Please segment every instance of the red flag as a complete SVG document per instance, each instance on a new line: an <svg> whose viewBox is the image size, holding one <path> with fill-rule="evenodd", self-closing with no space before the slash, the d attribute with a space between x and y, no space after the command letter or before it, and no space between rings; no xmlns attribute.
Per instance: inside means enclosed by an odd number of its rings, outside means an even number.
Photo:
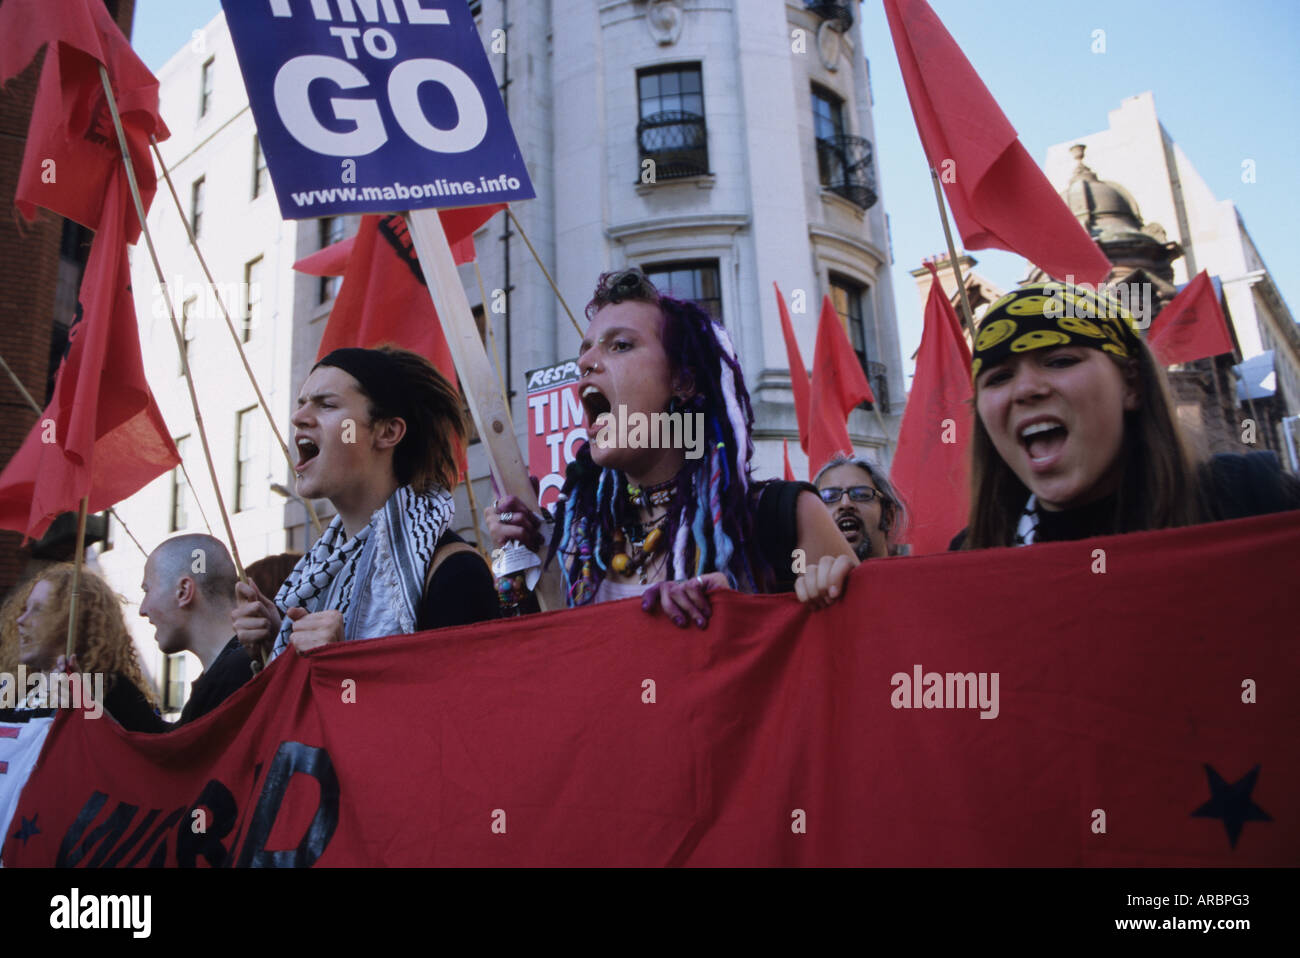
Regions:
<svg viewBox="0 0 1300 958"><path fill-rule="evenodd" d="M318 352L318 359L335 349L346 347L374 347L387 342L423 355L458 389L457 372L403 216L397 214L364 216L356 235L297 262L293 268L312 275L343 275L343 282L333 307ZM457 265L474 260L473 232L504 207L504 203L439 212ZM466 451L461 449L458 456L462 476L467 470Z"/></svg>
<svg viewBox="0 0 1300 958"><path fill-rule="evenodd" d="M78 509L81 498L89 495L89 511L98 512L131 495L159 475L178 464L180 460L145 378L130 282L125 235L128 194L124 171L119 170L104 198L102 222L94 240L81 287L79 315L70 332L71 346L59 373L53 399L0 476L0 526L38 538L59 513Z"/></svg>
<svg viewBox="0 0 1300 958"><path fill-rule="evenodd" d="M788 440L783 438L783 461L784 469L783 478L787 481L794 481L796 478L790 462L788 450Z"/></svg>
<svg viewBox="0 0 1300 958"><path fill-rule="evenodd" d="M51 3L46 0L6 0L0 9L0 83L21 72L44 43L49 42L36 98L15 196L17 208L30 221L39 205L95 229L99 226L106 196L122 158L97 66L106 66L127 138L141 196L147 211L157 186L149 144L150 134L163 141L169 134L158 113L158 81L140 61L102 3L85 0ZM133 205L127 204L125 240L132 243L140 233Z"/></svg>
<svg viewBox="0 0 1300 958"><path fill-rule="evenodd" d="M953 536L967 524L969 496L967 452L972 424L971 356L958 319L931 262L926 263L933 277L925 309L923 331L913 383L904 412L891 471L892 479L908 504L910 518L907 538L913 555L945 552Z"/></svg>
<svg viewBox="0 0 1300 958"><path fill-rule="evenodd" d="M856 406L865 401L875 401L861 364L848 339L844 324L827 295L821 310L811 382L816 386L811 395L809 433L809 478L837 453L851 455L853 450L847 429L847 416Z"/></svg>
<svg viewBox="0 0 1300 958"><path fill-rule="evenodd" d="M925 0L885 0L885 8L912 110L927 159L942 181L965 248L970 249L1000 248L1020 254L1057 279L1103 283L1112 266L1028 154L1004 114L958 46Z"/></svg>
<svg viewBox="0 0 1300 958"><path fill-rule="evenodd" d="M356 235L296 262L293 268L311 275L343 275L343 281L321 341L318 358L340 347L372 347L386 342L417 352L429 359L453 384L457 383L456 371L404 218L398 214L364 216ZM473 261L473 232L504 207L505 203L445 211L440 214L457 265Z"/></svg>
<svg viewBox="0 0 1300 958"><path fill-rule="evenodd" d="M1216 292L1207 272L1203 270L1154 318L1147 333L1147 343L1162 365L1173 365L1233 352L1234 348Z"/></svg>
<svg viewBox="0 0 1300 958"><path fill-rule="evenodd" d="M774 281L774 285L787 353L800 446L807 453L809 442L809 417L811 405L809 380L794 333L789 313L779 286Z"/></svg>

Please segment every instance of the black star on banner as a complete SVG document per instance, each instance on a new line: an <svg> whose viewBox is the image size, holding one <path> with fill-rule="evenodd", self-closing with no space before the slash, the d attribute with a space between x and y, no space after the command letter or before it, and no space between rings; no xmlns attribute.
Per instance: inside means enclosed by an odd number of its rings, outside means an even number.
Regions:
<svg viewBox="0 0 1300 958"><path fill-rule="evenodd" d="M1192 817L1202 817L1222 820L1229 839L1230 845L1234 850L1245 821L1272 821L1271 817L1250 799L1261 768L1258 764L1244 777L1236 783L1229 784L1207 763L1205 767L1212 798L1192 813Z"/></svg>
<svg viewBox="0 0 1300 958"><path fill-rule="evenodd" d="M36 825L36 821L39 816L37 815L29 819L23 816L21 826L13 835L14 839L23 841L25 843L31 837L41 832Z"/></svg>

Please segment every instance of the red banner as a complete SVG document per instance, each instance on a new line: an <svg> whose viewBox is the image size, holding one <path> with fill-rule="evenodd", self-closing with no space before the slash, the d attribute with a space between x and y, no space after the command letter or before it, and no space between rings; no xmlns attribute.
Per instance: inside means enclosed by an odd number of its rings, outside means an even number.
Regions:
<svg viewBox="0 0 1300 958"><path fill-rule="evenodd" d="M1294 640L1300 594L1283 580L1300 546L1300 512L1170 531L1013 549L869 561L854 571L844 601L827 611L807 612L791 596L718 595L707 631L679 630L628 602L436 633L382 639L281 658L216 712L167 736L150 737L68 711L58 718L18 806L2 853L5 865L125 866L138 865L1293 865L1300 864L1300 648Z"/></svg>

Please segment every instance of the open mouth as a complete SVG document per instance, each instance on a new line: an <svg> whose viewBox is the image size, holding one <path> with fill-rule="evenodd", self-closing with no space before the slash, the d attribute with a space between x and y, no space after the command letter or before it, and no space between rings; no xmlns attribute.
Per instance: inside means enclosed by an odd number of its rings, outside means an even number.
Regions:
<svg viewBox="0 0 1300 958"><path fill-rule="evenodd" d="M611 412L612 406L609 400L593 385L588 385L581 390L580 398L587 417L588 426L594 426L601 415Z"/></svg>
<svg viewBox="0 0 1300 958"><path fill-rule="evenodd" d="M860 519L856 515L850 514L840 514L835 521L837 527L850 543L861 536L863 531L863 525Z"/></svg>
<svg viewBox="0 0 1300 958"><path fill-rule="evenodd" d="M1018 437L1025 447L1031 462L1036 465L1044 465L1055 459L1061 451L1068 437L1068 430L1060 421L1050 420L1041 420L1021 428Z"/></svg>
<svg viewBox="0 0 1300 958"><path fill-rule="evenodd" d="M299 455L299 460L296 468L300 470L318 455L320 451L318 446L312 441L304 437L297 437L296 444Z"/></svg>

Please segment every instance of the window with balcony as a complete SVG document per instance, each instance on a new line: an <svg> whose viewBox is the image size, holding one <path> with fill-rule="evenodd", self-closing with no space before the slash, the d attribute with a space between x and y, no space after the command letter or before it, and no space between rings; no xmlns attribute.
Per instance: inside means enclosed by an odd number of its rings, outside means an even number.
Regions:
<svg viewBox="0 0 1300 958"><path fill-rule="evenodd" d="M882 412L889 413L888 402L887 368L883 363L871 361L868 348L868 330L874 327L869 287L843 276L831 274L831 300L844 326L852 347L857 355L873 393L880 404ZM863 408L871 408L871 403L864 403Z"/></svg>
<svg viewBox="0 0 1300 958"><path fill-rule="evenodd" d="M700 66L696 64L659 67L640 71L638 75L639 121L637 129L638 143L643 170L647 159L654 162L654 180L704 175L709 172L708 151Z"/></svg>
<svg viewBox="0 0 1300 958"><path fill-rule="evenodd" d="M818 163L819 181L822 186L865 210L874 205L877 200L871 144L863 138L849 135L845 132L843 100L832 92L815 84L812 89L812 107Z"/></svg>
<svg viewBox="0 0 1300 958"><path fill-rule="evenodd" d="M661 264L644 267L644 272L660 292L680 299L692 301L712 317L722 320L722 303L717 260Z"/></svg>
<svg viewBox="0 0 1300 958"><path fill-rule="evenodd" d="M851 4L845 0L805 0L805 8L811 11L823 20L829 22L832 27L842 34L850 30L854 22Z"/></svg>

